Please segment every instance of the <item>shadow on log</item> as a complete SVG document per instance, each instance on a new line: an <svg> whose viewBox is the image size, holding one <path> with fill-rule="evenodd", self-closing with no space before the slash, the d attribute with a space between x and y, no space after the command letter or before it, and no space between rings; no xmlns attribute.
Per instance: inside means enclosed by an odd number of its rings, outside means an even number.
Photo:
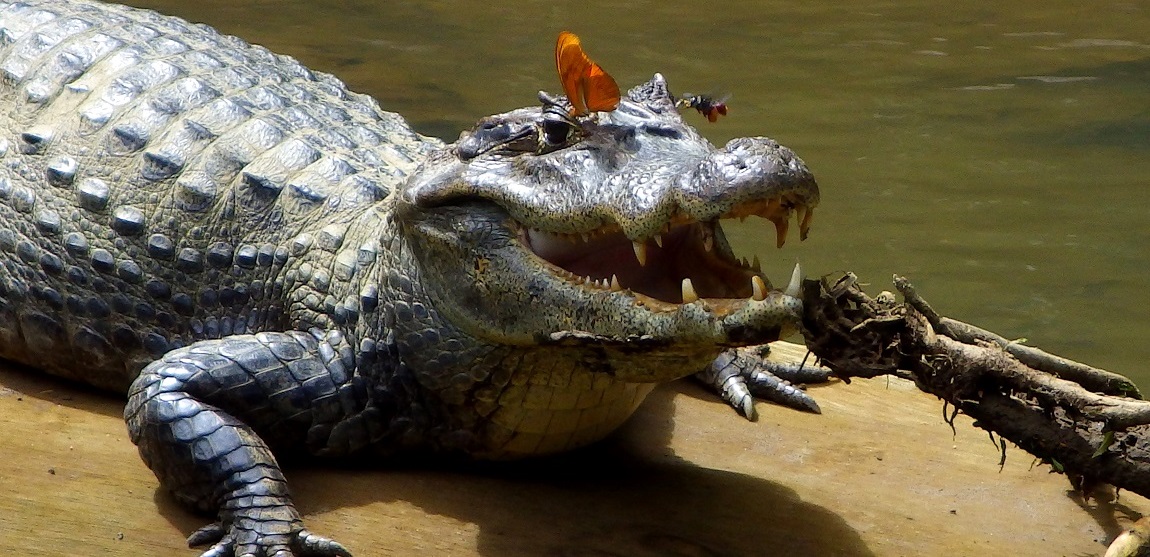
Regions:
<svg viewBox="0 0 1150 557"><path fill-rule="evenodd" d="M851 273L834 282L807 279L803 285L804 335L808 349L841 379L894 375L912 380L920 390L941 397L952 421L959 411L975 419L975 425L988 431L1004 451L1007 439L1069 477L1073 485L1084 494L1097 484L1106 483L1150 498L1150 402L1144 401L1134 384L1125 377L1045 353L965 323L938 315L906 279L896 276L894 282L905 301L899 304L894 294L885 291L872 298L862 291Z"/></svg>

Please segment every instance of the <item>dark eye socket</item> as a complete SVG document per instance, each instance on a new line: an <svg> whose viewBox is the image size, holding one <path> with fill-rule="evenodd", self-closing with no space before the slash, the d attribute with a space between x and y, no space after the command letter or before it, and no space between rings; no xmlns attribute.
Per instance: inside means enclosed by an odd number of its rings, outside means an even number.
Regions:
<svg viewBox="0 0 1150 557"><path fill-rule="evenodd" d="M572 127L570 123L562 120L552 119L544 119L542 127L544 138L548 145L561 145L567 142L571 132Z"/></svg>
<svg viewBox="0 0 1150 557"><path fill-rule="evenodd" d="M485 122L480 128L475 135L482 138L487 141L494 142L505 142L511 135L511 131L508 125L504 123Z"/></svg>

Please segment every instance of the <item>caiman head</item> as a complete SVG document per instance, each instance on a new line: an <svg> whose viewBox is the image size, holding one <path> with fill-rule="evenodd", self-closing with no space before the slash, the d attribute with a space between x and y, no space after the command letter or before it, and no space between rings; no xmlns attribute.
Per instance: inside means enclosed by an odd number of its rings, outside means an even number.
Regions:
<svg viewBox="0 0 1150 557"><path fill-rule="evenodd" d="M683 120L661 74L627 93L614 111L574 119L553 116L565 112L566 101L541 94L542 105L485 118L449 146L430 157L399 194L397 216L418 265L419 279L440 316L470 337L492 345L526 347L549 345L571 348L600 370L626 381L664 381L701 370L722 348L767 343L793 332L801 311L796 285L787 292L774 289L757 265L742 260L731 251L720 221L757 215L774 222L780 247L794 219L804 238L820 194L812 174L791 150L763 137L737 138L718 150Z"/></svg>

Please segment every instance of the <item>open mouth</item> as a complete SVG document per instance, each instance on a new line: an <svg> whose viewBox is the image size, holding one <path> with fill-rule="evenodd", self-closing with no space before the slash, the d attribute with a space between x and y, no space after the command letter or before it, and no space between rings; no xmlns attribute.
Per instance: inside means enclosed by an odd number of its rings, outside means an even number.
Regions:
<svg viewBox="0 0 1150 557"><path fill-rule="evenodd" d="M749 298L762 301L770 285L762 274L757 258L752 261L736 258L727 244L719 220L758 215L775 223L778 248L786 241L792 215L799 225L801 239L806 239L814 209L786 197L748 202L738 205L715 219L701 222L678 212L665 224L661 233L639 240L631 240L614 224L581 234L558 234L524 228L519 231L520 240L536 255L548 263L556 275L586 287L616 291L629 291L641 299L677 305L704 299L717 307Z"/></svg>

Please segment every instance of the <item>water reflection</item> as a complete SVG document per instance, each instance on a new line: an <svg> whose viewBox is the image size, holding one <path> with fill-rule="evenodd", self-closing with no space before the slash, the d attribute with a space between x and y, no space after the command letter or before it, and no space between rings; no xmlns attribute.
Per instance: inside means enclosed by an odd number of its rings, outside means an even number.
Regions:
<svg viewBox="0 0 1150 557"><path fill-rule="evenodd" d="M480 116L535 102L536 90L558 91L550 50L556 33L565 27L580 33L589 52L627 88L660 70L679 91L730 93L731 116L713 125L697 123L716 144L739 135L769 135L794 148L816 172L825 195L810 241L775 252L770 228L756 223L732 227L736 249L776 261L772 275L782 280L796 258L813 274L851 269L881 289L893 272L909 275L943 312L1014 337L1025 337L1047 349L1133 376L1150 389L1150 311L1143 277L1150 268L1150 105L1150 12L1138 2L1065 3L980 1L943 5L936 2L747 2L721 6L697 2L519 2L512 5L450 1L399 3L371 1L206 1L142 0L136 3L210 24L333 73L406 117L422 132L450 139Z"/></svg>

